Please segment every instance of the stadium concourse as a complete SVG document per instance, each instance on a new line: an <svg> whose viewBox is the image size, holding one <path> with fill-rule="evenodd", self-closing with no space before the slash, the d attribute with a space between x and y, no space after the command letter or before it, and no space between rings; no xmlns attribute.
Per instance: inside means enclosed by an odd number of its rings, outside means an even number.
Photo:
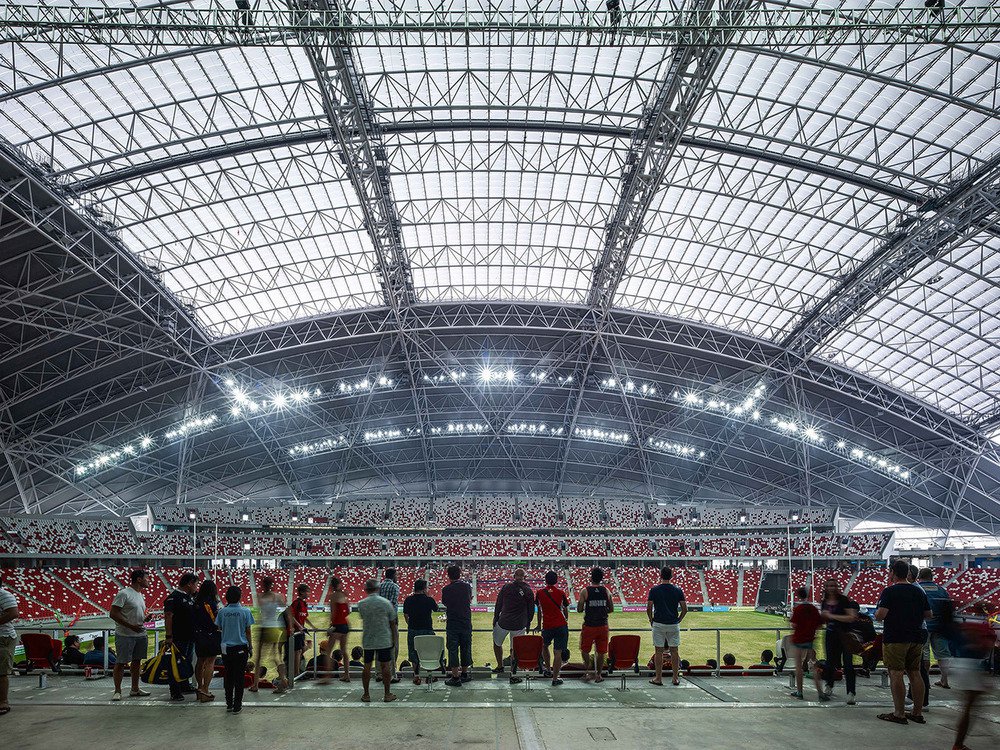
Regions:
<svg viewBox="0 0 1000 750"><path fill-rule="evenodd" d="M505 0L54 0L0 5L0 733L4 748L365 747L758 747L779 750L823 744L974 750L999 745L1000 583L1000 6L990 0Z"/></svg>

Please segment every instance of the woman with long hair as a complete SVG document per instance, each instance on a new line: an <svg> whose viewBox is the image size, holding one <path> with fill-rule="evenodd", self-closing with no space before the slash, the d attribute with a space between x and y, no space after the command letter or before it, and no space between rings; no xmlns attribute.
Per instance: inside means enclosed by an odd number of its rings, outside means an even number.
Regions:
<svg viewBox="0 0 1000 750"><path fill-rule="evenodd" d="M277 663L277 668L279 679L286 679L285 670L280 653L280 645L284 640L285 630L279 619L279 610L283 608L286 603L279 593L274 590L274 580L269 576L264 576L260 582L262 591L258 598L261 619L256 656L257 665L264 664L266 658L270 658ZM255 670L252 685L248 690L255 693L259 690L260 670Z"/></svg>
<svg viewBox="0 0 1000 750"><path fill-rule="evenodd" d="M350 610L350 603L346 594L342 589L342 581L334 575L330 580L330 593L329 598L331 609L330 627L328 631L327 647L324 651L323 666L326 674L320 684L327 684L334 668L331 656L332 652L338 647L343 654L349 653L347 644L349 631L348 617ZM349 667L345 663L340 681L347 683L351 681Z"/></svg>
<svg viewBox="0 0 1000 750"><path fill-rule="evenodd" d="M826 666L825 673L826 693L827 697L831 696L838 666L843 668L846 691L846 703L854 706L856 693L856 676L853 660L853 655L844 645L843 639L849 625L856 620L859 608L857 604L842 593L839 581L832 578L825 581L823 598L821 605L821 617L826 624L825 635Z"/></svg>
<svg viewBox="0 0 1000 750"><path fill-rule="evenodd" d="M208 689L213 676L216 657L221 654L221 632L215 622L218 609L218 591L216 583L209 578L202 582L194 600L194 628L196 661L194 676L197 683L197 698L199 702L211 702L215 697Z"/></svg>

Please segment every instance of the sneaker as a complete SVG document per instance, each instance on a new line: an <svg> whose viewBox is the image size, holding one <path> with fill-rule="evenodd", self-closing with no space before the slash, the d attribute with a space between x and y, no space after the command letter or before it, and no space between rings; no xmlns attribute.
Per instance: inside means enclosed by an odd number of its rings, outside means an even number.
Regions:
<svg viewBox="0 0 1000 750"><path fill-rule="evenodd" d="M179 695L173 695L169 697L170 702L175 702L179 703L185 701L184 695L183 694Z"/></svg>
<svg viewBox="0 0 1000 750"><path fill-rule="evenodd" d="M151 695L150 692L140 689L130 691L129 696L132 697L148 697Z"/></svg>
<svg viewBox="0 0 1000 750"><path fill-rule="evenodd" d="M461 679L453 677L447 680L444 684L450 687L462 687L463 683Z"/></svg>
<svg viewBox="0 0 1000 750"><path fill-rule="evenodd" d="M904 700L906 708L907 707L911 707L913 706L913 702L911 698L907 697Z"/></svg>
<svg viewBox="0 0 1000 750"><path fill-rule="evenodd" d="M522 678L512 675L509 679L509 683L512 684L518 684L522 682Z"/></svg>
<svg viewBox="0 0 1000 750"><path fill-rule="evenodd" d="M500 666L492 670L492 674L498 675L503 674L504 674L505 670L504 667Z"/></svg>
<svg viewBox="0 0 1000 750"><path fill-rule="evenodd" d="M460 678L463 683L470 682L472 681L472 676L467 673L463 673Z"/></svg>
<svg viewBox="0 0 1000 750"><path fill-rule="evenodd" d="M233 711L233 707L231 705L227 705L226 708L226 712L229 713Z"/></svg>
<svg viewBox="0 0 1000 750"><path fill-rule="evenodd" d="M558 686L563 684L563 680L559 678L553 678L551 682L552 687L553 686Z"/></svg>
<svg viewBox="0 0 1000 750"><path fill-rule="evenodd" d="M821 702L830 702L831 698L824 692L820 692L818 695L818 700Z"/></svg>
<svg viewBox="0 0 1000 750"><path fill-rule="evenodd" d="M234 715L242 712L242 706L233 709L232 712Z"/></svg>
<svg viewBox="0 0 1000 750"><path fill-rule="evenodd" d="M790 693L790 697L796 698L802 700L804 697L802 692L800 691L794 691Z"/></svg>
<svg viewBox="0 0 1000 750"><path fill-rule="evenodd" d="M828 699L833 693L833 686L828 684L825 688L824 693Z"/></svg>
<svg viewBox="0 0 1000 750"><path fill-rule="evenodd" d="M846 705L856 705L856 698L854 693L846 693Z"/></svg>
<svg viewBox="0 0 1000 750"><path fill-rule="evenodd" d="M111 699L113 701L118 702L122 700L122 693L119 691L115 691Z"/></svg>

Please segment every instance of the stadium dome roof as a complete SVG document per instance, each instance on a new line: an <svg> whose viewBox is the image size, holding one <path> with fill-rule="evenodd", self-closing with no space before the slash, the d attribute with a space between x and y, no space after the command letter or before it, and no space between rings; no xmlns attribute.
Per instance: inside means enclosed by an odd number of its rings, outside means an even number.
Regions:
<svg viewBox="0 0 1000 750"><path fill-rule="evenodd" d="M474 34L378 30L378 20L427 9L427 3L349 3L351 32L269 32L267 24L289 8L339 12L336 2L266 2L240 39L185 34L184 26L123 33L109 45L84 24L4 33L0 126L4 182L3 427L6 462L0 499L9 509L78 510L210 497L237 500L473 491L636 494L662 500L836 503L861 516L997 531L1000 464L991 435L1000 425L999 43L995 34L942 43L910 30L856 44L819 31L779 43L723 27L683 48L633 28L638 13L671 13L670 2L623 3L624 16L567 3L513 4L513 10L583 24L553 41L546 32ZM865 2L783 4L734 0L683 7L721 7L734 27L781 8L839 8L846 18L886 6ZM153 439L139 452L94 460L208 413L219 423L189 426L190 440ZM251 413L233 394L263 403L283 388L317 396ZM116 16L105 4L85 3L96 28ZM230 8L229 4L164 2L172 11ZM443 10L484 15L488 7L456 1ZM918 0L905 0L889 13L926 13Z"/></svg>

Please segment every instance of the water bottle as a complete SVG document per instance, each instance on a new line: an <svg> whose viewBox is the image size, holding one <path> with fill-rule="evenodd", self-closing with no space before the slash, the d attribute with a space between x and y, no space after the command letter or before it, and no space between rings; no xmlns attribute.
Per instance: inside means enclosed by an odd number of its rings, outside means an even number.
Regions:
<svg viewBox="0 0 1000 750"><path fill-rule="evenodd" d="M85 667L84 674L86 680L91 680L93 675L92 667L88 665Z"/></svg>
<svg viewBox="0 0 1000 750"><path fill-rule="evenodd" d="M39 688L47 688L47 676L44 672L39 674Z"/></svg>

